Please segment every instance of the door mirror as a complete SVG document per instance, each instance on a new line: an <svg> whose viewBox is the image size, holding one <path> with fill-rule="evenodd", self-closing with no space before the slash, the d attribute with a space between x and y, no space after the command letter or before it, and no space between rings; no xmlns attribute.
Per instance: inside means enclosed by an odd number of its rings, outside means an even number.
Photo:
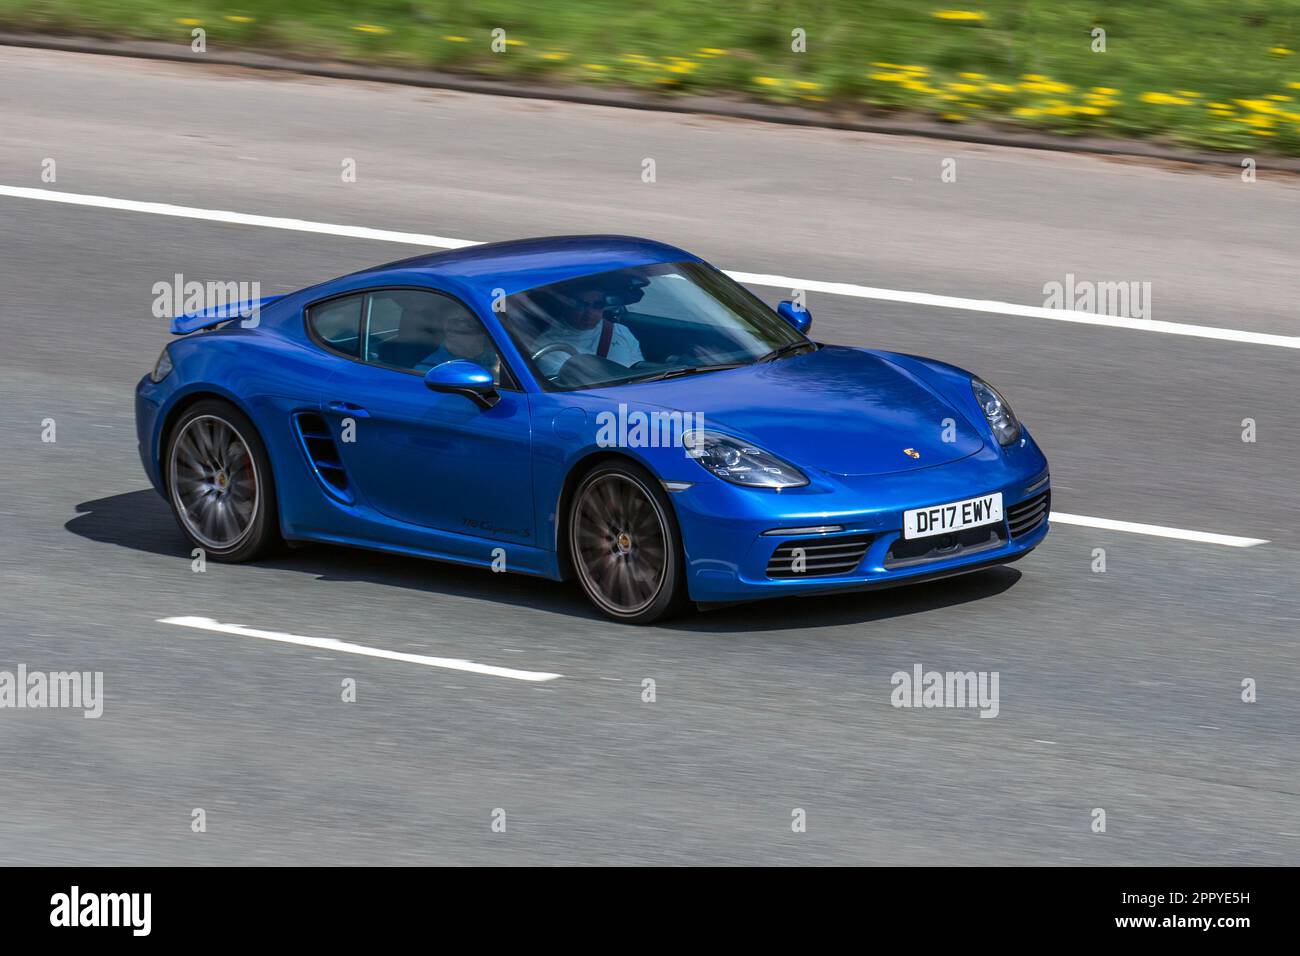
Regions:
<svg viewBox="0 0 1300 956"><path fill-rule="evenodd" d="M792 300L782 300L777 307L777 313L802 334L806 334L811 324L811 314L805 307L797 306Z"/></svg>
<svg viewBox="0 0 1300 956"><path fill-rule="evenodd" d="M427 387L435 392L461 394L473 400L485 409L493 407L500 398L494 383L493 375L481 366L473 362L457 358L430 368L424 375L424 381Z"/></svg>

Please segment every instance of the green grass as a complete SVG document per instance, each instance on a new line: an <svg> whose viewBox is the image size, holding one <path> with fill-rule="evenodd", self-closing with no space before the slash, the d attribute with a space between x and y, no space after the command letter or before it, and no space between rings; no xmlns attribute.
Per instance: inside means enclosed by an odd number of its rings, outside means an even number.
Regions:
<svg viewBox="0 0 1300 956"><path fill-rule="evenodd" d="M652 0L639 4L625 0L409 0L273 0L169 2L165 0L0 0L0 28L155 39L187 44L194 25L206 29L209 51L240 48L295 56L634 87L673 93L733 91L755 98L808 105L840 113L918 110L956 124L988 118L1065 133L1150 137L1197 147L1300 154L1300 0L978 0L927 3L922 0L825 0L819 2ZM491 30L502 27L510 44L504 53L491 52ZM791 30L806 30L807 53L791 52ZM1106 53L1091 51L1093 27L1106 30ZM944 9L979 16L957 20L934 15Z"/></svg>

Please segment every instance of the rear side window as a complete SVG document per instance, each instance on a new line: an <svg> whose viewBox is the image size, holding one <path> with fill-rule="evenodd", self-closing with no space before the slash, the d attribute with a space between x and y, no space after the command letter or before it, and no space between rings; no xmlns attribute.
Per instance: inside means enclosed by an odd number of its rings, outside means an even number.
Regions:
<svg viewBox="0 0 1300 956"><path fill-rule="evenodd" d="M360 324L364 293L330 300L312 307L308 311L308 322L315 336L330 349L354 358L360 356Z"/></svg>

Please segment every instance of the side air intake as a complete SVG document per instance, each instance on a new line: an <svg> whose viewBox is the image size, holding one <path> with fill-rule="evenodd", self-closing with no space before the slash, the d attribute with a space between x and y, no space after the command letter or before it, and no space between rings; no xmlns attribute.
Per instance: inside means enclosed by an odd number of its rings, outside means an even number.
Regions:
<svg viewBox="0 0 1300 956"><path fill-rule="evenodd" d="M325 420L319 415L311 413L299 413L294 416L294 424L303 449L314 472L327 492L340 501L351 504L354 500L347 474L334 439Z"/></svg>

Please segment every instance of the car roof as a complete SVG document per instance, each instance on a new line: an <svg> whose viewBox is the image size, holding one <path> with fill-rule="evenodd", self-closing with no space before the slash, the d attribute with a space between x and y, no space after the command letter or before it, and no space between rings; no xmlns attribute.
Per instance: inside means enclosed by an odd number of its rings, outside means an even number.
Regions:
<svg viewBox="0 0 1300 956"><path fill-rule="evenodd" d="M380 283L393 273L424 272L435 284L467 286L484 299L491 299L498 288L508 295L543 285L621 268L666 262L701 261L695 256L671 245L637 237L610 235L575 235L525 239L475 245L453 250L414 257L370 268L346 277L350 279L372 279Z"/></svg>

